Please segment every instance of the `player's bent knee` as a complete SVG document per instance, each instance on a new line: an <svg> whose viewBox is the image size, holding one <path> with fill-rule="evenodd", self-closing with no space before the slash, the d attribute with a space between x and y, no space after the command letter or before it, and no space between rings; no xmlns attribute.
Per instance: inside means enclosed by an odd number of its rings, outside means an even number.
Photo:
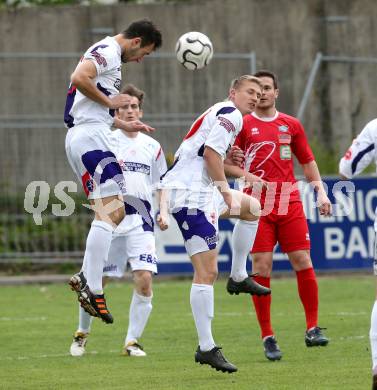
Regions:
<svg viewBox="0 0 377 390"><path fill-rule="evenodd" d="M218 275L218 270L216 269L217 270L212 270L210 273L211 279L212 277L215 281L217 279Z"/></svg>
<svg viewBox="0 0 377 390"><path fill-rule="evenodd" d="M261 205L258 199L255 198L251 196L244 194L243 195L241 213L240 217L244 220L252 222L253 221L257 221L259 218L261 214Z"/></svg>
<svg viewBox="0 0 377 390"><path fill-rule="evenodd" d="M251 214L257 219L260 217L261 213L261 205L259 200L253 197L249 196L249 209Z"/></svg>
<svg viewBox="0 0 377 390"><path fill-rule="evenodd" d="M271 267L270 267L266 265L260 265L259 267L255 267L253 264L253 273L257 273L259 276L264 277L270 277L271 273Z"/></svg>
<svg viewBox="0 0 377 390"><path fill-rule="evenodd" d="M147 283L145 284L140 284L135 286L136 292L140 295L148 297L152 295L152 287L151 283Z"/></svg>
<svg viewBox="0 0 377 390"><path fill-rule="evenodd" d="M137 291L140 295L146 296L150 296L152 293L152 273L149 271L134 271L134 277L135 287Z"/></svg>
<svg viewBox="0 0 377 390"><path fill-rule="evenodd" d="M91 200L91 204L95 212L96 219L102 221L109 223L116 226L119 225L125 216L125 210L124 203L117 197L108 197L103 199L99 199Z"/></svg>
<svg viewBox="0 0 377 390"><path fill-rule="evenodd" d="M115 211L117 212L112 213L110 217L112 221L115 225L119 225L124 218L126 214L124 208L120 208Z"/></svg>
<svg viewBox="0 0 377 390"><path fill-rule="evenodd" d="M196 283L202 284L206 284L211 285L215 282L218 276L218 271L216 270L208 270L205 272L200 272L200 274L197 273L195 277Z"/></svg>
<svg viewBox="0 0 377 390"><path fill-rule="evenodd" d="M146 297L150 297L152 294L152 290L151 285L143 285L137 292L141 295Z"/></svg>
<svg viewBox="0 0 377 390"><path fill-rule="evenodd" d="M258 275L264 277L268 277L271 275L272 267L272 260L271 260L267 257L260 257L256 256L254 257L253 258L253 273L258 273Z"/></svg>
<svg viewBox="0 0 377 390"><path fill-rule="evenodd" d="M303 250L301 251L292 252L288 253L289 261L290 259L291 264L295 271L299 271L307 269L313 267L309 251Z"/></svg>

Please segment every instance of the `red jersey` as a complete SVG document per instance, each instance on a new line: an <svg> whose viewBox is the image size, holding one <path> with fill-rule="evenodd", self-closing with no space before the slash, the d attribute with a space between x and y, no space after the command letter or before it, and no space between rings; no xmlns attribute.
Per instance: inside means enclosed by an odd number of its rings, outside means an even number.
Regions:
<svg viewBox="0 0 377 390"><path fill-rule="evenodd" d="M243 127L234 144L240 147L245 152L245 169L251 173L262 178L269 183L277 183L268 187L267 197L268 199L271 192L275 197L275 207L278 199L290 202L301 200L297 189L292 191L292 186L296 181L294 174L293 153L301 164L305 164L314 160L313 154L307 140L303 126L298 119L282 113L277 112L274 118L262 119L258 117L254 113L247 115L243 118ZM251 188L246 188L244 192L251 193ZM262 202L266 195L262 194Z"/></svg>

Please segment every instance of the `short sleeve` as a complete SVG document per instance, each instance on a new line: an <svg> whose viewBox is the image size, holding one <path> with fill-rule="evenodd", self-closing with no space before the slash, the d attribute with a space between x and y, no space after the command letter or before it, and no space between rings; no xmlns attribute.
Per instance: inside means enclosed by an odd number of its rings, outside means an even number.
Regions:
<svg viewBox="0 0 377 390"><path fill-rule="evenodd" d="M223 106L216 114L216 121L212 127L205 143L205 146L207 146L214 150L224 158L228 149L228 148L233 142L235 138L240 131L242 126L242 116L240 112L233 106Z"/></svg>
<svg viewBox="0 0 377 390"><path fill-rule="evenodd" d="M359 174L372 162L376 155L375 148L375 143L377 136L377 120L368 123L354 141L340 161L339 166L339 171L344 177L351 178Z"/></svg>
<svg viewBox="0 0 377 390"><path fill-rule="evenodd" d="M292 151L298 160L300 164L307 164L315 159L312 151L306 137L305 131L301 123L298 120L295 124L295 132L293 136L292 141L291 148L292 146Z"/></svg>
<svg viewBox="0 0 377 390"><path fill-rule="evenodd" d="M156 147L156 152L154 156L154 159L152 163L152 183L154 184L159 182L161 176L162 176L166 173L167 169L166 159L164 153L159 143L157 149Z"/></svg>
<svg viewBox="0 0 377 390"><path fill-rule="evenodd" d="M84 59L91 60L96 67L97 75L100 75L116 67L119 61L118 54L116 50L111 46L107 44L103 43L104 44L98 44L88 49L88 51L84 55Z"/></svg>

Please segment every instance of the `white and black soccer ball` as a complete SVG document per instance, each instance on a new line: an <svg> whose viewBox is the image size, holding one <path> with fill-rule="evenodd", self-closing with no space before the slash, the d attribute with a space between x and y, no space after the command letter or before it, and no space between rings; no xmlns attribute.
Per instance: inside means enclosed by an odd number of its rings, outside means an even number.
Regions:
<svg viewBox="0 0 377 390"><path fill-rule="evenodd" d="M184 34L177 41L175 50L177 59L186 69L193 70L199 69L203 68L208 65L212 58L213 54L213 46L209 38L205 34L198 32L193 31Z"/></svg>

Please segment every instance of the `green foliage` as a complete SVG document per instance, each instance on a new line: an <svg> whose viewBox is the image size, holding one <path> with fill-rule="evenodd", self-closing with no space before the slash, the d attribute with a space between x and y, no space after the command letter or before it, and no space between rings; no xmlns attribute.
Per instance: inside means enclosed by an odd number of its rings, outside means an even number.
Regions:
<svg viewBox="0 0 377 390"><path fill-rule="evenodd" d="M61 275L65 274L70 276L75 273L79 271L82 263L82 258L77 258L75 262L69 262L56 264L54 263L50 264L44 263L32 263L26 259L17 259L17 262L0 263L0 275L6 276L37 275L46 275L50 274L57 275L55 274Z"/></svg>
<svg viewBox="0 0 377 390"><path fill-rule="evenodd" d="M71 251L82 251L84 248L85 240L89 227L92 218L81 215L77 215L69 217L56 217L52 215L44 216L42 225L36 225L31 215L22 215L11 219L3 218L0 227L0 253L9 252L47 252L56 251L60 252Z"/></svg>
<svg viewBox="0 0 377 390"><path fill-rule="evenodd" d="M0 198L0 253L19 252L81 251L84 250L85 240L92 218L91 211L81 205L88 202L84 197L71 195L75 202L76 208L74 214L68 217L57 217L51 214L52 204L62 204L59 200L54 197L50 197L46 210L42 214L42 225L37 225L34 220L32 215L24 211L24 201L23 196L4 197Z"/></svg>
<svg viewBox="0 0 377 390"><path fill-rule="evenodd" d="M317 139L310 140L310 144L320 171L321 175L338 175L339 169L339 162L342 156L342 154L337 147L332 146L331 148L323 144ZM376 168L374 164L372 164L363 171L363 175L364 174L376 173Z"/></svg>
<svg viewBox="0 0 377 390"><path fill-rule="evenodd" d="M174 161L174 153L170 152L167 152L165 155L166 160L168 168L171 167Z"/></svg>
<svg viewBox="0 0 377 390"><path fill-rule="evenodd" d="M78 312L76 298L66 285L2 286L2 303L0 342L1 389L107 389L200 390L258 389L269 390L361 390L370 388L371 379L369 341L368 334L374 287L373 277L354 276L318 278L320 294L320 325L327 327L326 334L331 339L328 347L307 348L304 343L305 321L294 278L272 279L273 298L272 317L275 332L283 354L282 361L272 363L265 359L255 314L248 296L231 296L226 293L224 279L215 284L215 316L213 322L213 333L216 342L223 346L224 355L238 367L239 371L231 376L193 362L197 339L189 301L190 281L159 281L156 276L154 286L153 310L141 341L147 353L147 358L129 358L120 355L128 320L128 308L132 295L132 283L111 283L107 289L107 300L115 319L114 325L106 325L94 319L85 357L79 358L69 356L69 348L77 323Z"/></svg>
<svg viewBox="0 0 377 390"><path fill-rule="evenodd" d="M77 0L1 0L2 4L9 7L15 7L13 8L20 7L31 6L52 5L70 5L77 4L80 2Z"/></svg>
<svg viewBox="0 0 377 390"><path fill-rule="evenodd" d="M310 140L310 144L320 171L321 175L332 174L338 174L338 169L339 161L341 157L340 153L336 151L332 151L324 145L320 143L317 139Z"/></svg>

